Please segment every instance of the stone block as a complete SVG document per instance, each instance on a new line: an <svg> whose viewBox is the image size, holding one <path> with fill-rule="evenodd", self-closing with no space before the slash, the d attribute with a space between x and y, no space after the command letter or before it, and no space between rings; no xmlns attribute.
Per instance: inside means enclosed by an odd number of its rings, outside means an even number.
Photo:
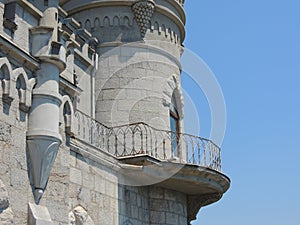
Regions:
<svg viewBox="0 0 300 225"><path fill-rule="evenodd" d="M139 219L145 223L148 223L149 221L149 210L144 209L140 208L139 209Z"/></svg>
<svg viewBox="0 0 300 225"><path fill-rule="evenodd" d="M156 224L154 223L159 224L165 224L166 220L166 217L164 212L158 211L151 211L150 214L150 223L153 224L153 223Z"/></svg>
<svg viewBox="0 0 300 225"><path fill-rule="evenodd" d="M166 224L173 225L174 225L178 224L179 220L178 215L174 213L168 213L167 211L166 216Z"/></svg>
<svg viewBox="0 0 300 225"><path fill-rule="evenodd" d="M75 168L72 168L71 166L70 171L70 181L77 184L82 185L82 175L81 171Z"/></svg>
<svg viewBox="0 0 300 225"><path fill-rule="evenodd" d="M138 207L133 205L131 205L131 217L137 219L139 218L139 214Z"/></svg>
<svg viewBox="0 0 300 225"><path fill-rule="evenodd" d="M99 213L99 217L98 221L101 222L98 224L105 225L110 225L114 224L113 221L113 213L108 211L100 210Z"/></svg>
<svg viewBox="0 0 300 225"><path fill-rule="evenodd" d="M57 201L61 201L62 202L66 200L68 196L68 187L66 183L62 181L57 179L53 176L51 176L48 183L47 192L47 198Z"/></svg>
<svg viewBox="0 0 300 225"><path fill-rule="evenodd" d="M82 206L85 206L90 203L91 199L90 190L84 187L81 187L77 198L79 198L77 199L81 202Z"/></svg>
<svg viewBox="0 0 300 225"><path fill-rule="evenodd" d="M29 203L28 208L28 225L53 225L48 209L46 207L40 206L33 204Z"/></svg>
<svg viewBox="0 0 300 225"><path fill-rule="evenodd" d="M29 183L27 171L20 169L16 168L12 168L11 171L11 181L10 185L15 189L25 189L23 188L27 185L29 185ZM27 191L26 189L23 191Z"/></svg>
<svg viewBox="0 0 300 225"><path fill-rule="evenodd" d="M99 208L103 208L104 207L104 203L103 194L97 193L96 194L96 202Z"/></svg>
<svg viewBox="0 0 300 225"><path fill-rule="evenodd" d="M179 223L180 225L184 225L187 224L187 217L181 216L179 216Z"/></svg>
<svg viewBox="0 0 300 225"><path fill-rule="evenodd" d="M77 184L73 183L70 183L69 186L69 197L72 198L77 198L78 195L80 191L81 186Z"/></svg>
<svg viewBox="0 0 300 225"><path fill-rule="evenodd" d="M117 184L107 181L105 183L105 191L106 195L107 195L113 198L117 198L117 193L118 195L117 188Z"/></svg>
<svg viewBox="0 0 300 225"><path fill-rule="evenodd" d="M168 211L169 207L168 206L168 202L164 200L154 199L152 199L150 203L150 208L151 210L162 211Z"/></svg>
<svg viewBox="0 0 300 225"><path fill-rule="evenodd" d="M62 203L61 201L57 201L47 200L47 207L49 211L51 216L54 223L55 225L57 221L59 225L60 224L65 224L68 222L68 218L67 216L69 212L69 202L67 203Z"/></svg>
<svg viewBox="0 0 300 225"><path fill-rule="evenodd" d="M90 168L89 163L90 165L89 159L84 157L83 155L77 154L76 168L82 171L89 172L90 170Z"/></svg>
<svg viewBox="0 0 300 225"><path fill-rule="evenodd" d="M176 201L178 195L179 194L175 192L170 190L165 189L164 192L164 198L167 200Z"/></svg>
<svg viewBox="0 0 300 225"><path fill-rule="evenodd" d="M93 174L89 173L83 172L83 186L84 186L92 190L94 189L94 182L95 184L94 179L95 179Z"/></svg>
<svg viewBox="0 0 300 225"><path fill-rule="evenodd" d="M27 206L28 202L27 195L27 185L25 185L24 184L23 189L17 189L13 188L9 189L10 200L10 204L14 211L15 212L19 212L26 211ZM32 196L32 191L31 194Z"/></svg>
<svg viewBox="0 0 300 225"><path fill-rule="evenodd" d="M185 215L185 212L183 204L178 202L172 201L170 201L168 202L169 206L169 211L175 213L179 214L183 216Z"/></svg>
<svg viewBox="0 0 300 225"><path fill-rule="evenodd" d="M75 167L76 165L76 153L72 151L70 153L70 160L69 158L70 165L71 167Z"/></svg>
<svg viewBox="0 0 300 225"><path fill-rule="evenodd" d="M106 181L101 177L97 176L96 175L94 180L95 184L95 190L100 193L104 194L106 189L105 184Z"/></svg>

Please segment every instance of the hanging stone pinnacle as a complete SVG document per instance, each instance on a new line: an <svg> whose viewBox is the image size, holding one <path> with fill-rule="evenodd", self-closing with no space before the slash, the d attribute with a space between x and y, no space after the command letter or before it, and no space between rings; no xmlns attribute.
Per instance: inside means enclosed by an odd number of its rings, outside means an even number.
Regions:
<svg viewBox="0 0 300 225"><path fill-rule="evenodd" d="M135 15L135 18L140 29L141 35L144 38L147 30L147 28L151 20L154 13L155 6L155 2L152 0L143 0L136 2L132 7L132 9Z"/></svg>

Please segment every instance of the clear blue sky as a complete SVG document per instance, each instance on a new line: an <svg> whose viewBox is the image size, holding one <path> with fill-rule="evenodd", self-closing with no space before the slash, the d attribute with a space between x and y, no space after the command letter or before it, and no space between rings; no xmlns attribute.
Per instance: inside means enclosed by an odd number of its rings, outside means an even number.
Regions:
<svg viewBox="0 0 300 225"><path fill-rule="evenodd" d="M300 225L300 147L299 143L300 137L300 0L250 0L246 1L238 0L186 0L185 6L187 15L187 37L184 45L199 55L209 66L216 76L222 88L225 97L227 110L227 127L225 139L222 145L223 172L232 179L232 185L230 189L219 202L201 210L194 225L294 225ZM190 89L191 96L198 101L197 105L201 118L201 135L206 137L209 130L210 120L208 105L204 98L198 96ZM183 80L183 88L189 84L188 80ZM207 116L207 122L202 118Z"/></svg>

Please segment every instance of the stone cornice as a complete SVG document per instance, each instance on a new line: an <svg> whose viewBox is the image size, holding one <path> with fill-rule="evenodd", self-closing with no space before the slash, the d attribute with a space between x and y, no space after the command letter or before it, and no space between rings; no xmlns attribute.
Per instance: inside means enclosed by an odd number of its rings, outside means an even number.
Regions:
<svg viewBox="0 0 300 225"><path fill-rule="evenodd" d="M6 51L8 55L12 57L21 63L24 67L28 68L33 71L39 69L39 62L36 58L32 57L29 53L25 51L8 38L6 37L2 34L0 34L0 46L2 50Z"/></svg>
<svg viewBox="0 0 300 225"><path fill-rule="evenodd" d="M34 16L37 18L39 18L39 19L43 17L43 13L31 3L27 0L17 0L17 3L23 7L27 10Z"/></svg>
<svg viewBox="0 0 300 225"><path fill-rule="evenodd" d="M181 19L176 14L166 7L162 6L163 5L156 4L156 12L161 14L171 19L178 27L179 27L182 43L185 37L185 28L184 28L186 20L185 14L183 9L180 5L180 4L173 0L168 0L168 2L172 4L179 11ZM95 1L88 3L83 3L69 10L65 9L69 14L69 16L71 16L82 11L100 7L119 6L126 6L130 7L136 2L135 0L125 1L114 0L116 1L109 0L111 1Z"/></svg>

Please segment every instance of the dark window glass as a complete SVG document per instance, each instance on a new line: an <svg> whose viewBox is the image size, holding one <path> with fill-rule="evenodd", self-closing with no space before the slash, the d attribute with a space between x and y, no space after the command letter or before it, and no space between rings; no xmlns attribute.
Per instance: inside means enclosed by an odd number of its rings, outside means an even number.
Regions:
<svg viewBox="0 0 300 225"><path fill-rule="evenodd" d="M172 100L172 102L170 106L170 120L171 138L171 145L173 156L178 156L178 150L179 132L179 116L174 104Z"/></svg>

